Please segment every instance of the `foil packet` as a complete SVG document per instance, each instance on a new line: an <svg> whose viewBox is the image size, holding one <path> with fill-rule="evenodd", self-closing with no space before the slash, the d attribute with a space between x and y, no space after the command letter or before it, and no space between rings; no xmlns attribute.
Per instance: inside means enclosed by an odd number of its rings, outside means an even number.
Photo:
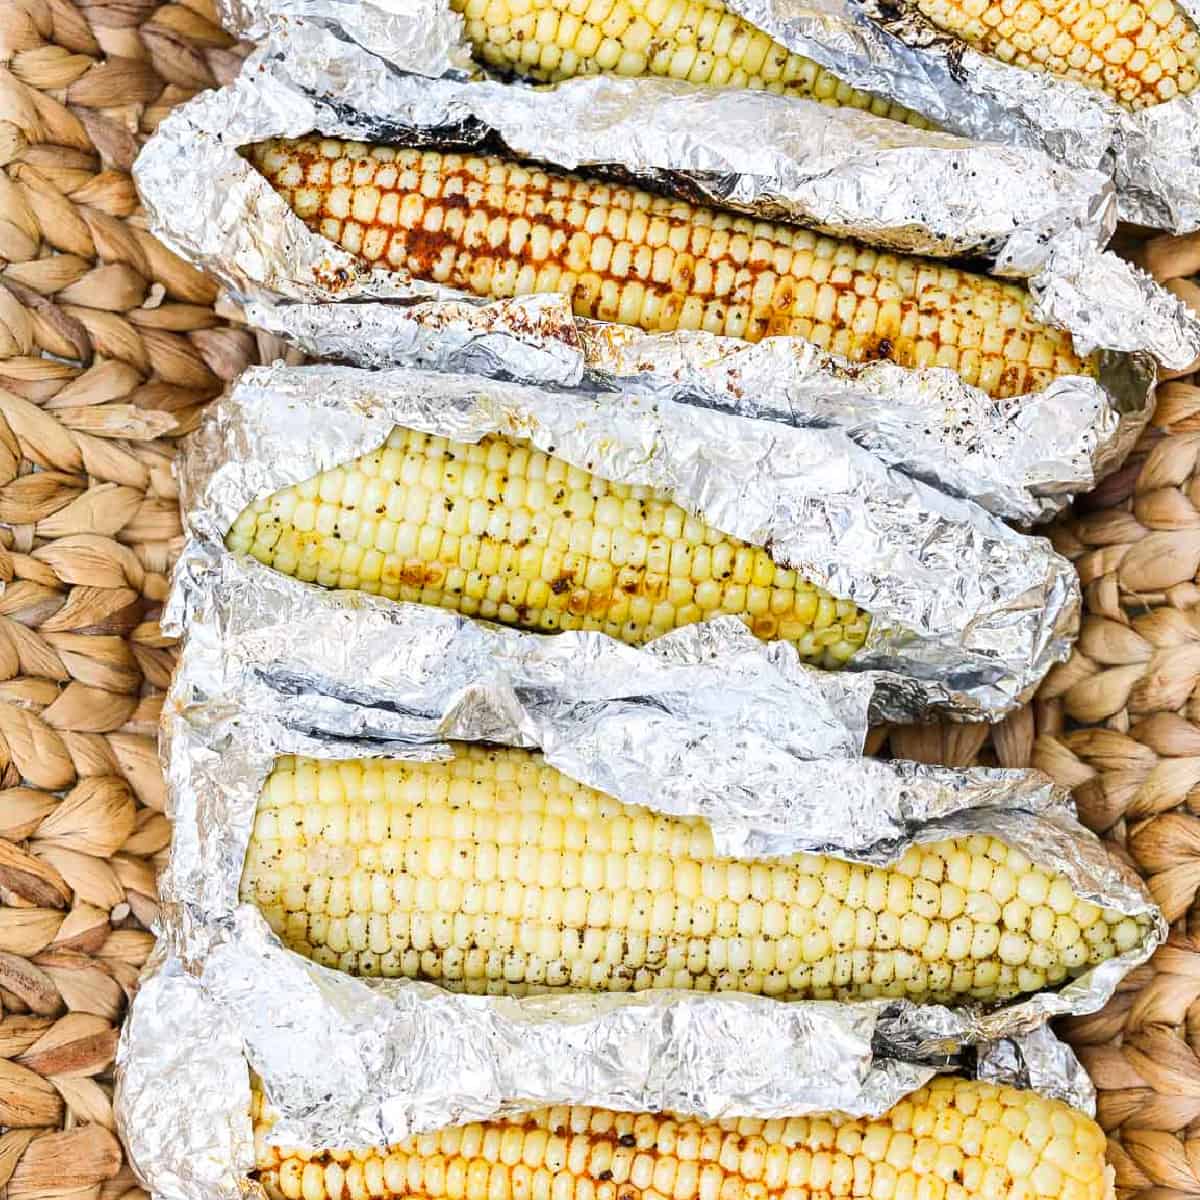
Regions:
<svg viewBox="0 0 1200 1200"><path fill-rule="evenodd" d="M629 376L678 400L795 423L838 426L889 462L1020 523L1045 519L1120 463L1153 410L1154 359L1179 370L1200 356L1200 326L1179 300L1103 248L1112 228L1111 190L1102 174L1067 171L1037 152L968 142L845 110L754 92L730 94L659 80L579 78L549 92L494 83L406 76L320 25L298 20L267 41L230 88L200 96L168 117L137 160L135 175L156 232L179 252L214 272L240 301L250 322L292 339L311 354L374 366L402 363L478 372L527 383L599 386ZM1042 392L997 402L944 368L910 370L885 362L852 365L796 337L775 337L756 345L703 333L633 334L622 326L573 318L566 297L538 295L488 304L397 272L370 269L307 227L237 150L271 136L296 136L313 131L365 140L476 146L499 137L512 152L574 167L619 169L622 176L753 214L782 216L891 247L936 255L985 256L1002 272L1029 279L1046 319L1071 331L1080 350L1102 349L1100 378L1067 375Z"/></svg>
<svg viewBox="0 0 1200 1200"><path fill-rule="evenodd" d="M698 518L752 545L768 546L774 560L872 615L866 643L850 660L854 670L878 672L874 708L879 719L925 719L936 714L964 720L998 720L1030 696L1051 665L1066 658L1078 626L1080 597L1075 571L1043 539L1016 532L972 503L949 497L886 467L836 430L787 426L659 399L628 385L614 392L555 389L403 368L374 372L339 366L275 367L248 370L185 443L179 467L184 523L195 540L220 546L240 513L254 501L382 446L396 425L465 442L499 431L615 482L658 488Z"/></svg>
<svg viewBox="0 0 1200 1200"><path fill-rule="evenodd" d="M871 674L822 672L801 664L790 645L760 642L737 619L725 618L677 630L639 650L594 633L534 634L487 625L444 610L319 590L222 549L192 547L174 581L168 626L186 609L188 636L167 704L172 711L192 710L229 695L243 708L299 735L322 733L348 741L374 740L446 757L449 741L491 742L539 749L551 765L591 787L658 812L705 819L721 855L765 857L833 847L861 849L903 841L923 822L968 808L1017 806L1040 813L1061 808L1063 796L1041 775L1001 769L967 774L940 766L862 757L878 682ZM236 898L230 884L242 859L262 763L253 768L247 808L217 813L196 827L207 839L185 879L166 874L160 890L217 913L231 910ZM224 804L232 795L227 763L212 763L224 781L212 793ZM203 764L181 760L178 788L183 792Z"/></svg>
<svg viewBox="0 0 1200 1200"><path fill-rule="evenodd" d="M369 1072L346 1060L333 1063L316 1101L296 1098L317 1073L304 1046L295 1065L286 1061L304 1024L281 1005L276 1014L282 1022L265 1044L243 1034L227 994L215 993L160 944L147 966L123 1028L116 1055L114 1113L130 1163L155 1200L262 1200L266 1193L254 1177L255 1147L250 1115L252 1070L277 1117L268 1141L331 1148L383 1148L401 1137L405 1128L436 1128L438 1113L420 1112L408 1127L400 1099L370 1092ZM713 1004L710 997L669 1032L658 1025L674 1054L637 1084L616 1086L611 1066L632 1048L620 1038L635 1022L622 1029L600 1005L584 1024L601 1068L579 1088L547 1086L542 1093L565 1103L629 1101L632 1111L670 1109L696 1115L698 1106L711 1102L713 1115L754 1115L740 1106L741 1096L703 1086L696 1097L682 1090L688 1055L699 1054L699 1065L710 1066L708 1036L723 1035L719 1047L732 1055L717 1062L718 1087L742 1087L750 1081L741 1032L731 1035L721 1022L704 1019L721 1007L745 1020L747 1036L771 1036L771 1044L763 1047L762 1065L782 1064L822 1106L865 1115L880 1114L933 1075L932 1067L889 1059L873 1051L871 1007L818 1004L795 1006L794 1021L767 1026L761 1004ZM981 1050L975 1063L956 1064L960 1073L1010 1085L1031 1087L1094 1114L1094 1091L1074 1055L1045 1030ZM516 1112L531 1105L510 1099L491 1112L471 1094L459 1120ZM361 1065L373 1065L384 1051L364 1030L351 1047ZM320 968L311 970L306 1000L317 986L339 983ZM522 1071L532 1067L530 1091L543 1086L544 1062L521 1063ZM260 980L246 994L261 998L268 990ZM667 1079L683 1063L676 1082Z"/></svg>
<svg viewBox="0 0 1200 1200"><path fill-rule="evenodd" d="M1073 819L1069 796L1035 771L929 769L901 763L871 765L910 775L905 794L863 790L861 746L870 694L861 677L820 675L733 627L679 630L668 653L628 662L626 648L597 646L583 703L576 676L539 659L538 636L506 632L507 652L471 656L448 644L432 610L427 631L410 626L404 654L388 643L384 661L372 661L390 610L371 599L356 613L338 596L251 571L197 595L190 632L164 713L163 738L173 839L162 882L160 943L122 1037L115 1104L133 1162L156 1195L178 1197L253 1192L247 1066L256 1073L278 1118L273 1142L354 1148L393 1143L416 1131L557 1103L586 1103L632 1110L674 1109L709 1117L883 1112L941 1068L1037 1087L1087 1108L1092 1098L1078 1063L1041 1028L1051 1014L1094 1011L1163 938L1166 928L1139 879ZM839 836L851 861L889 862L915 842L987 830L1064 872L1081 897L1151 918L1145 942L1058 989L995 1007L920 1005L891 1000L783 1002L759 996L671 991L507 997L457 994L425 982L353 978L285 950L255 907L237 901L242 863L263 780L280 754L429 757L453 752L441 739L471 734L555 752L572 745L576 763L603 759L607 739L588 732L621 726L643 745L650 795L614 777L613 792L637 804L668 796L660 744L724 739L729 766L697 777L689 812L727 810L725 829L735 828L747 811L735 780L761 777L761 748L747 733L756 710L775 739L780 719L793 723L788 755L802 771L806 753L844 772L843 802L823 818L823 836ZM413 662L432 676L459 662L459 673L415 711L408 707ZM750 810L749 823L794 831L779 853L806 843L802 815L794 810L769 821ZM706 671L738 698L695 697ZM805 699L781 719L771 711L786 687ZM665 720L650 730L644 716L655 709ZM465 714L492 712L480 726Z"/></svg>
<svg viewBox="0 0 1200 1200"><path fill-rule="evenodd" d="M1102 92L1070 80L1008 65L931 24L913 0L724 0L726 7L793 52L812 59L855 88L908 106L942 128L970 138L1037 149L1072 167L1104 170L1116 179L1121 220L1182 234L1200 227L1200 92L1132 112ZM480 73L463 38L461 21L444 0L410 0L401 13L387 3L364 0L219 0L218 8L226 25L248 37L261 38L300 19L317 22L405 70L430 75ZM1199 0L1176 0L1192 25L1200 25Z"/></svg>

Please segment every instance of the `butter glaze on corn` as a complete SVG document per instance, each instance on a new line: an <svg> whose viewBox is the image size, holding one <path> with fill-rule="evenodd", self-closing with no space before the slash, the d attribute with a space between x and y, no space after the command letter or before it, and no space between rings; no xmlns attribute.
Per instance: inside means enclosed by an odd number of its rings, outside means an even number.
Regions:
<svg viewBox="0 0 1200 1200"><path fill-rule="evenodd" d="M940 1076L877 1119L855 1119L835 1114L767 1120L747 1118L716 1121L565 1106L413 1136L386 1151L305 1151L268 1145L272 1118L258 1088L251 1093L257 1174L272 1200L392 1200L404 1196L429 1200L851 1200L1107 1200L1113 1193L1102 1130L1082 1113L1031 1092Z"/></svg>
<svg viewBox="0 0 1200 1200"><path fill-rule="evenodd" d="M763 640L790 640L805 660L832 668L844 664L865 641L869 621L861 611L775 564L768 553L706 525L653 489L615 484L513 440L494 435L470 446L397 427L382 449L255 503L240 515L226 539L229 546L289 575L330 587L362 590L544 632L572 629L599 630L636 645L679 627L721 614L738 616Z"/></svg>
<svg viewBox="0 0 1200 1200"><path fill-rule="evenodd" d="M1017 0L916 0L917 6L930 21L1002 61L1067 78L1108 94L1130 109L1140 109L1193 93L1200 82L1200 33L1175 0Z"/></svg>
<svg viewBox="0 0 1200 1200"><path fill-rule="evenodd" d="M1034 321L1030 294L1020 286L929 260L879 252L783 223L756 220L621 186L519 165L496 157L442 154L312 138L259 144L249 150L252 162L312 229L369 263L493 299L541 291L569 295L576 315L661 331L701 329L754 342L775 334L799 336L854 361L889 359L907 367L943 365L998 399L1039 390L1061 375L1095 371L1075 353L1069 333Z"/></svg>
<svg viewBox="0 0 1200 1200"><path fill-rule="evenodd" d="M854 88L809 59L793 53L715 0L513 0L450 0L451 9L464 15L466 32L479 58L496 69L547 83L601 72L632 76L652 75L709 86L757 89L797 96L832 105L860 109L925 128L928 123L908 109Z"/></svg>
<svg viewBox="0 0 1200 1200"><path fill-rule="evenodd" d="M240 890L293 950L348 973L429 979L456 990L517 995L558 990L616 991L673 988L740 991L793 999L905 997L915 1001L999 1000L1057 985L1141 942L1145 932L1140 922L1078 899L1067 880L989 836L948 840L912 849L892 868L878 869L812 854L781 860L741 861L716 857L708 825L622 804L563 775L528 750L459 747L453 763L280 760L263 788Z"/></svg>

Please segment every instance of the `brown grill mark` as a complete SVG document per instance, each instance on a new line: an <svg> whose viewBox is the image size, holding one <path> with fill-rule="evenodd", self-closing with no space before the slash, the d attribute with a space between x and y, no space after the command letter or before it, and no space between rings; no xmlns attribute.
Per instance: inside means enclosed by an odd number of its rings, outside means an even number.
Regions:
<svg viewBox="0 0 1200 1200"><path fill-rule="evenodd" d="M403 238L406 266L411 274L420 278L428 278L432 276L438 260L447 247L454 246L454 241L440 232L431 232L421 228L398 228L391 234L392 238L399 236ZM370 228L390 228L376 224Z"/></svg>
<svg viewBox="0 0 1200 1200"><path fill-rule="evenodd" d="M344 267L339 267L331 269L323 265L313 270L313 280L315 284L325 289L332 294L336 295L347 288L353 281L353 274Z"/></svg>
<svg viewBox="0 0 1200 1200"><path fill-rule="evenodd" d="M759 638L763 640L772 640L778 628L778 623L774 617L762 616L754 619L752 623L752 632Z"/></svg>
<svg viewBox="0 0 1200 1200"><path fill-rule="evenodd" d="M620 576L614 589L590 589L578 585L573 573L563 572L548 585L557 596L571 591L567 609L576 615L605 616L619 591L629 597L644 596L656 602L666 599L668 584L666 577L650 572L646 568L626 565L620 569ZM447 568L441 564L428 564L418 560L408 560L398 566L390 563L384 566L381 576L384 581L419 588L440 586L444 582ZM507 543L483 537L480 545L502 547ZM768 624L774 629L775 623L772 619Z"/></svg>
<svg viewBox="0 0 1200 1200"><path fill-rule="evenodd" d="M445 569L439 564L426 564L419 560L409 560L397 567L389 565L384 567L381 576L386 582L397 583L418 588L440 586L445 578Z"/></svg>
<svg viewBox="0 0 1200 1200"><path fill-rule="evenodd" d="M590 613L599 616L604 614L605 606L600 596L590 593L584 589L577 589L571 593L567 605L567 611L576 616L584 616Z"/></svg>

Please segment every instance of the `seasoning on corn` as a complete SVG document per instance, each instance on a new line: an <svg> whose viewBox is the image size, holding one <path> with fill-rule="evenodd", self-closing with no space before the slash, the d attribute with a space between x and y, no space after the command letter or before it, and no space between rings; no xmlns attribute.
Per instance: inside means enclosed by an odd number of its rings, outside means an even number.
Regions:
<svg viewBox="0 0 1200 1200"><path fill-rule="evenodd" d="M554 0L450 0L451 8L464 16L466 33L480 59L496 69L540 81L552 82L602 72L632 76L653 75L709 86L764 90L798 96L837 106L853 107L925 128L928 122L905 108L851 87L811 60L791 52L717 0L595 0L568 5Z"/></svg>
<svg viewBox="0 0 1200 1200"><path fill-rule="evenodd" d="M719 1120L563 1106L414 1136L384 1151L299 1150L267 1144L273 1120L258 1088L251 1093L257 1175L271 1200L392 1200L406 1195L431 1200L808 1200L1104 1200L1114 1195L1103 1133L1093 1120L1063 1103L1024 1090L940 1076L879 1118L850 1118L837 1114L766 1120L751 1118Z"/></svg>
<svg viewBox="0 0 1200 1200"><path fill-rule="evenodd" d="M264 785L241 884L242 900L257 904L287 946L326 965L361 975L420 977L468 992L522 994L560 990L618 991L663 988L742 991L792 999L903 997L916 1001L1000 1000L1057 985L1143 941L1144 923L1076 897L1068 880L989 836L975 836L914 847L892 868L875 868L814 854L746 862L715 856L708 824L622 804L561 774L529 750L459 747L453 762L280 760Z"/></svg>
<svg viewBox="0 0 1200 1200"><path fill-rule="evenodd" d="M754 342L777 333L798 336L854 361L889 359L907 367L944 365L998 399L1039 390L1061 375L1095 371L1075 353L1069 333L1036 322L1025 288L936 262L884 253L787 224L761 221L644 192L488 157L424 152L312 138L262 143L250 149L251 161L313 230L372 264L491 298L547 291L571 296L575 314L657 331L701 329Z"/></svg>
<svg viewBox="0 0 1200 1200"><path fill-rule="evenodd" d="M1176 0L1055 0L916 0L917 7L930 21L1002 61L1064 77L1102 91L1132 110L1147 107L1193 93L1200 84L1200 32Z"/></svg>
<svg viewBox="0 0 1200 1200"><path fill-rule="evenodd" d="M544 632L574 629L599 630L627 643L640 644L675 628L722 614L738 616L762 640L789 640L806 661L840 667L863 645L870 620L849 601L839 600L774 562L768 553L706 525L653 489L613 483L498 434L467 445L397 427L382 449L256 502L239 515L226 539L231 550L250 554L283 573L325 586L361 590Z"/></svg>

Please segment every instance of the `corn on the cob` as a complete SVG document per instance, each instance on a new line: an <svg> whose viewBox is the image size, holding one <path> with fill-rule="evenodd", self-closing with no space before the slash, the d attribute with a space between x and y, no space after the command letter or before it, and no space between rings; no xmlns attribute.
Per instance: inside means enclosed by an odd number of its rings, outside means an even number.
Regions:
<svg viewBox="0 0 1200 1200"><path fill-rule="evenodd" d="M1079 899L1064 876L1031 863L1025 855L986 835L912 848L893 868L873 868L819 855L746 862L716 857L708 824L628 806L571 780L526 750L462 747L453 763L281 760L264 786L240 887L289 947L326 965L359 974L426 978L456 990L516 994L562 989L612 991L669 988L742 991L793 999L906 997L915 1001L999 1000L1055 985L1141 942L1144 923Z"/></svg>
<svg viewBox="0 0 1200 1200"><path fill-rule="evenodd" d="M363 590L400 600L430 604L532 630L591 629L635 645L687 624L720 614L737 615L763 640L788 640L806 660L832 668L844 664L865 641L869 619L860 611L775 564L769 554L707 526L652 489L615 484L499 435L469 446L397 427L381 450L257 502L241 513L226 539L229 546L285 573L326 586Z"/></svg>
<svg viewBox="0 0 1200 1200"><path fill-rule="evenodd" d="M915 0L920 10L935 24L1005 62L1061 76L1102 91L1132 110L1147 107L1195 92L1200 80L1200 33L1175 0Z"/></svg>
<svg viewBox="0 0 1200 1200"><path fill-rule="evenodd" d="M716 1121L663 1114L633 1113L564 1106L417 1135L383 1151L300 1150L267 1144L274 1118L258 1087L251 1096L257 1175L272 1200L395 1200L406 1195L431 1200L851 1200L1105 1200L1114 1194L1102 1130L1083 1113L1029 1091L940 1076L879 1118L849 1118L836 1114L768 1120L747 1118Z"/></svg>
<svg viewBox="0 0 1200 1200"><path fill-rule="evenodd" d="M905 366L946 366L996 398L1038 390L1060 375L1095 370L1075 353L1069 334L1033 320L1030 294L1022 287L939 263L879 252L789 225L755 220L624 187L518 165L499 158L422 152L312 138L259 144L249 151L254 164L312 229L375 266L396 270L490 298L549 291L571 296L575 314L660 331L701 329L754 342L775 333L800 336L856 362L884 357Z"/></svg>
<svg viewBox="0 0 1200 1200"><path fill-rule="evenodd" d="M496 69L536 80L551 82L602 72L631 76L654 75L708 86L758 89L804 97L832 105L858 108L923 127L928 123L904 107L855 89L810 59L791 52L726 7L720 0L489 0L450 0L451 9L464 15L466 32L479 58Z"/></svg>

